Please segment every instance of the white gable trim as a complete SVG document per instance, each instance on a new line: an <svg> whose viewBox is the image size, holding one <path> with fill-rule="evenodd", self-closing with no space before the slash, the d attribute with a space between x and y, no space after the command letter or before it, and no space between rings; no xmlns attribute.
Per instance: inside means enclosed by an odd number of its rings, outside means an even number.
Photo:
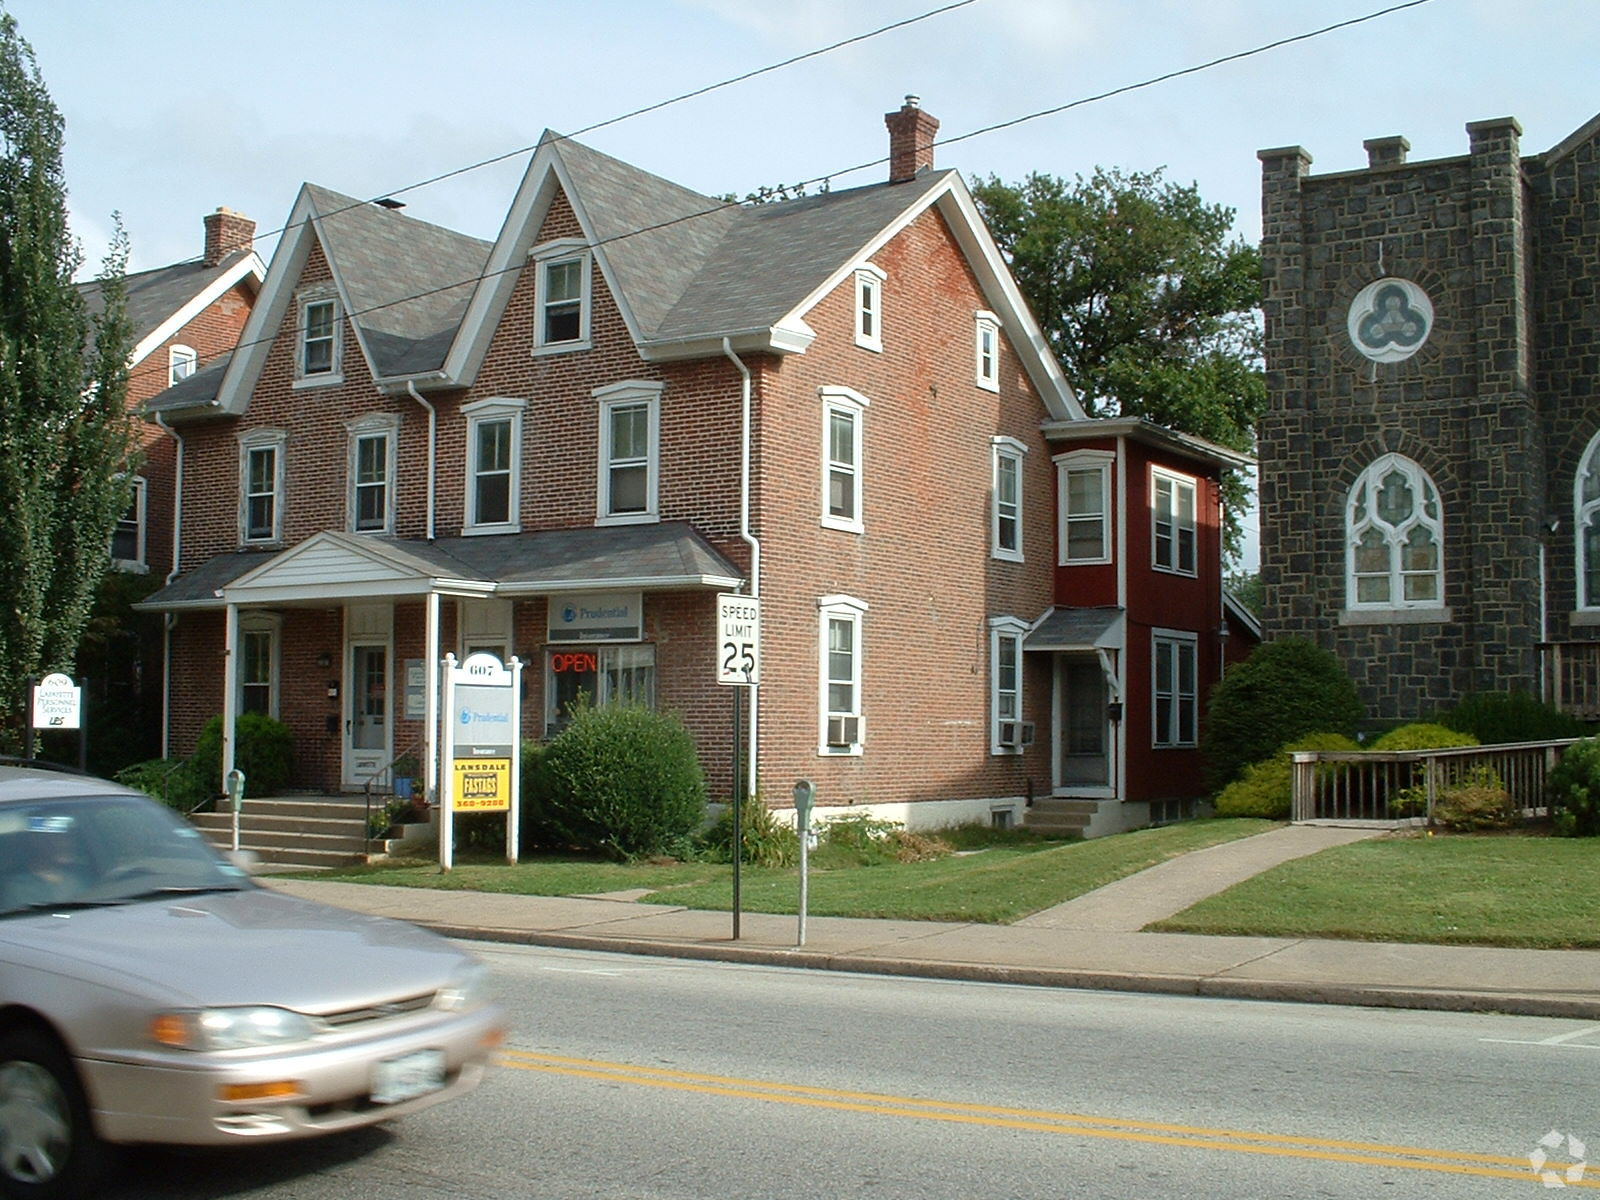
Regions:
<svg viewBox="0 0 1600 1200"><path fill-rule="evenodd" d="M514 290L530 262L529 257L558 192L565 195L581 231L583 244L598 268L636 346L642 341L637 320L620 288L585 207L559 151L560 138L547 132L525 173L501 231L496 240L445 363L444 373L452 385L471 386Z"/></svg>
<svg viewBox="0 0 1600 1200"><path fill-rule="evenodd" d="M134 347L129 363L130 368L141 362L158 347L177 334L181 329L246 276L253 277L258 288L264 280L266 271L259 255L252 251L179 308Z"/></svg>
<svg viewBox="0 0 1600 1200"><path fill-rule="evenodd" d="M805 315L889 242L931 207L939 207L975 275L990 308L994 313L1054 421L1083 420L1087 417L1030 311L960 176L951 171L939 184L922 193L779 322L779 328L802 324Z"/></svg>
<svg viewBox="0 0 1600 1200"><path fill-rule="evenodd" d="M369 597L423 595L434 591L459 595L489 594L495 589L492 581L441 575L418 569L418 564L392 554L375 540L332 529L319 533L250 570L221 589L224 604L261 605Z"/></svg>

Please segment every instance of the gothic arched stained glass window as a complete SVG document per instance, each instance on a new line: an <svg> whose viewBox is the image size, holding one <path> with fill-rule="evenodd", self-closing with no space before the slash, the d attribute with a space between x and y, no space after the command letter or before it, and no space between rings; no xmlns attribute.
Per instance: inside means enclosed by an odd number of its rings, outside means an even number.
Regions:
<svg viewBox="0 0 1600 1200"><path fill-rule="evenodd" d="M1596 434L1586 450L1577 473L1575 488L1575 524L1577 544L1578 590L1578 607L1585 609L1600 608L1600 434Z"/></svg>
<svg viewBox="0 0 1600 1200"><path fill-rule="evenodd" d="M1431 608L1443 606L1443 561L1444 533L1438 492L1426 472L1409 458L1392 454L1383 456L1366 469L1351 488L1347 506L1347 605L1352 608Z"/></svg>

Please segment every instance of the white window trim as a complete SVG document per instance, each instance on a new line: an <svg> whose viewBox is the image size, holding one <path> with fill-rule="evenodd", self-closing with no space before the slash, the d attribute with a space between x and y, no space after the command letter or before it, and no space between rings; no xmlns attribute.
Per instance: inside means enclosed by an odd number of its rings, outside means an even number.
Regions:
<svg viewBox="0 0 1600 1200"><path fill-rule="evenodd" d="M1346 495L1343 526L1345 574L1345 607L1339 612L1339 622L1346 625L1399 624L1420 624L1450 620L1450 610L1444 603L1446 545L1443 504L1435 481L1422 466L1404 455L1389 453L1376 458L1358 475ZM1430 521L1422 514L1414 518L1412 524L1422 524L1434 531L1438 553L1436 598L1409 602L1404 599L1403 579L1397 564L1390 574L1391 587L1389 600L1359 603L1355 565L1355 545L1358 532L1354 520L1355 499L1363 484L1370 485L1383 474L1396 467L1411 480L1430 490L1438 502L1439 518ZM1424 497L1418 496L1419 514Z"/></svg>
<svg viewBox="0 0 1600 1200"><path fill-rule="evenodd" d="M1159 628L1151 630L1150 684L1151 744L1153 749L1192 749L1198 745L1199 703L1199 687L1198 635L1193 632ZM1159 675L1156 668L1158 648L1163 643L1186 648L1193 657L1193 675L1194 691L1186 695L1179 690L1181 675L1178 669L1178 660L1174 658L1173 701L1174 740L1162 740L1167 731L1160 729L1157 718L1159 711ZM1182 707L1187 707L1190 712L1193 735L1188 741L1175 740L1181 724L1179 716Z"/></svg>
<svg viewBox="0 0 1600 1200"><path fill-rule="evenodd" d="M488 535L520 532L520 518L523 414L526 408L526 400L501 397L491 397L463 406L462 413L466 421L465 470L465 485L463 497L462 532L464 536ZM478 447L477 428L481 422L509 419L511 451L508 509L510 518L504 522L473 522Z"/></svg>
<svg viewBox="0 0 1600 1200"><path fill-rule="evenodd" d="M297 296L294 350L295 378L291 386L296 389L325 387L342 384L344 310L336 290L332 285L323 284L309 289ZM333 309L332 331L331 366L328 372L307 373L305 360L307 321L307 310L311 305L329 303Z"/></svg>
<svg viewBox="0 0 1600 1200"><path fill-rule="evenodd" d="M193 348L183 344L174 344L169 347L168 360L168 386L172 386L198 371L198 352ZM180 364L186 364L188 368L181 376L176 374Z"/></svg>
<svg viewBox="0 0 1600 1200"><path fill-rule="evenodd" d="M1150 469L1149 494L1151 553L1151 569L1164 573L1190 578L1198 577L1200 552L1198 536L1199 526L1199 504L1201 493L1197 479L1153 464ZM1172 542L1173 564L1159 562L1157 529L1159 522L1159 510L1157 504L1157 481L1165 481L1173 485ZM1181 566L1180 535L1185 527L1179 521L1178 495L1181 488L1187 488L1190 493L1191 524L1187 527L1192 542L1194 566L1187 570Z"/></svg>
<svg viewBox="0 0 1600 1200"><path fill-rule="evenodd" d="M136 527L136 557L129 559L111 557L112 569L129 573L147 573L146 552L148 495L148 482L143 476L131 476L132 491L129 506L133 510ZM115 529L111 545L115 545ZM120 525L122 517L116 522Z"/></svg>
<svg viewBox="0 0 1600 1200"><path fill-rule="evenodd" d="M238 530L240 545L266 545L282 543L284 524L287 432L274 428L262 428L239 435L238 516ZM249 496L247 490L249 478L249 458L252 451L269 448L274 450L273 511L272 531L268 537L249 537Z"/></svg>
<svg viewBox="0 0 1600 1200"><path fill-rule="evenodd" d="M534 324L532 354L540 356L592 349L591 322L591 299L593 266L592 253L587 243L580 239L566 238L540 244L529 251L529 261L534 266L535 280ZM573 340L552 342L545 341L547 292L547 266L567 260L580 260L579 337Z"/></svg>
<svg viewBox="0 0 1600 1200"><path fill-rule="evenodd" d="M999 392L1000 324L998 317L992 312L981 310L975 313L974 334L974 366L976 387L993 392ZM983 344L985 331L992 336L992 351L989 357L989 371L985 371Z"/></svg>
<svg viewBox="0 0 1600 1200"><path fill-rule="evenodd" d="M886 272L871 263L864 263L855 270L853 278L853 306L854 341L857 346L875 352L881 352L883 348L882 340L884 284L887 278ZM863 315L870 311L872 318L872 332L866 332ZM869 307L868 296L873 300Z"/></svg>
<svg viewBox="0 0 1600 1200"><path fill-rule="evenodd" d="M1057 565L1070 566L1108 564L1112 561L1111 471L1116 456L1112 452L1097 450L1078 450L1052 457L1057 469ZM1098 472L1101 495L1101 554L1095 557L1073 558L1068 557L1069 542L1068 479L1070 472L1091 470Z"/></svg>
<svg viewBox="0 0 1600 1200"><path fill-rule="evenodd" d="M1583 497L1583 487L1586 474L1591 470L1600 469L1600 432L1589 443L1580 459L1573 487L1574 537L1576 555L1575 600L1575 613L1600 613L1600 597L1586 597L1586 580L1589 566L1584 534L1587 522L1600 512L1600 498L1585 504Z"/></svg>
<svg viewBox="0 0 1600 1200"><path fill-rule="evenodd" d="M864 616L869 607L866 601L847 595L836 594L819 597L817 602L819 639L819 695L818 755L824 757L861 757L864 752L866 724L863 710L862 681L864 677ZM850 713L832 713L829 702L829 627L832 620L848 620L853 627L852 688L854 711ZM828 725L830 716L849 716L857 719L857 740L847 747L829 746L828 741Z"/></svg>
<svg viewBox="0 0 1600 1200"><path fill-rule="evenodd" d="M651 381L629 380L593 390L592 396L599 401L599 434L597 458L596 526L659 523L660 435L660 407L665 384ZM649 420L645 511L636 513L610 513L611 413L615 407L641 404L647 404Z"/></svg>
<svg viewBox="0 0 1600 1200"><path fill-rule="evenodd" d="M1024 721L1023 639L1029 628L1029 623L1010 616L989 618L990 640L989 675L990 679L989 716L990 754L994 756L1015 756L1023 753L1023 747L1001 745L999 733L1002 720ZM999 677L1001 640L1014 640L1016 669L1016 716L1009 718L1002 717L1000 710L1001 689Z"/></svg>
<svg viewBox="0 0 1600 1200"><path fill-rule="evenodd" d="M991 437L991 553L993 558L1004 561L1023 562L1024 503L1023 468L1028 446L1018 439L1001 435ZM1015 463L1016 496L1015 505L1016 545L1014 549L1002 548L1000 534L1001 526L1000 471L1002 460Z"/></svg>
<svg viewBox="0 0 1600 1200"><path fill-rule="evenodd" d="M847 387L825 386L818 389L822 403L821 483L821 525L827 528L860 534L864 532L864 452L865 430L864 413L871 403L866 397ZM853 518L843 518L830 513L831 474L833 462L831 455L831 419L836 412L849 416L854 426L854 461L850 465L853 471Z"/></svg>
<svg viewBox="0 0 1600 1200"><path fill-rule="evenodd" d="M253 611L240 612L238 620L241 648L245 633L267 633L271 639L271 650L268 715L276 720L280 715L281 692L282 616L276 613ZM238 713L245 711L243 702L245 682L242 659L235 673L237 693L235 699Z"/></svg>
<svg viewBox="0 0 1600 1200"><path fill-rule="evenodd" d="M373 414L346 423L348 442L347 465L347 530L363 534L392 534L395 525L397 444L401 418L394 414ZM377 529L357 529L357 496L358 450L361 439L381 435L385 438L385 498L383 524Z"/></svg>

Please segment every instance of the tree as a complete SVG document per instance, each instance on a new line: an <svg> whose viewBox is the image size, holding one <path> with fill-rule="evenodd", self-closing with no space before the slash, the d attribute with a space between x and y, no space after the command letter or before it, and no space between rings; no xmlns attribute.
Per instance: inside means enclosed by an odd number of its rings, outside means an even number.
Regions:
<svg viewBox="0 0 1600 1200"><path fill-rule="evenodd" d="M1016 186L991 177L975 185L973 195L1059 361L1091 416L1135 416L1245 452L1254 450L1253 426L1266 407L1258 314L1261 295L1259 252L1231 234L1234 210L1204 203L1195 187L1164 181L1161 170L1130 174L1097 168L1091 178L1072 181L1035 173ZM1248 483L1234 472L1224 484L1228 550L1238 551L1238 517L1249 495Z"/></svg>
<svg viewBox="0 0 1600 1200"><path fill-rule="evenodd" d="M128 247L120 226L103 268L102 306L92 319L73 280L83 256L68 230L61 152L64 123L48 94L31 50L9 14L0 13L0 506L0 590L8 599L0 609L0 711L11 734L18 727L25 677L51 670L72 671L80 635L91 611L98 582L109 564L108 543L116 521L129 504L132 422L126 411L127 364L131 342L122 283Z"/></svg>

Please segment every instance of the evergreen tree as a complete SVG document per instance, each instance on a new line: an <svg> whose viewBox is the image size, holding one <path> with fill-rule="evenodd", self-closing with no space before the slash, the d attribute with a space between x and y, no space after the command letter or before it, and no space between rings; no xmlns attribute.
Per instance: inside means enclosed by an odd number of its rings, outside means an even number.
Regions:
<svg viewBox="0 0 1600 1200"><path fill-rule="evenodd" d="M1090 416L1135 416L1245 452L1254 451L1253 427L1265 408L1258 311L1262 294L1257 249L1230 236L1234 213L1227 206L1205 204L1194 186L1183 187L1164 180L1161 171L1135 174L1097 168L1092 177L1072 181L1036 173L1014 186L991 176L973 187L975 199L1059 361ZM1248 497L1248 484L1233 472L1224 483L1230 551L1238 547L1238 517Z"/></svg>
<svg viewBox="0 0 1600 1200"><path fill-rule="evenodd" d="M92 319L73 280L83 258L68 229L61 154L64 123L46 89L31 50L10 15L0 11L0 508L0 592L7 600L0 608L0 731L13 737L21 725L25 677L53 670L72 672L79 638L91 609L97 584L109 564L108 543L116 521L129 503L132 424L125 405L130 338L123 281L128 245L120 227L104 265L101 309Z"/></svg>

